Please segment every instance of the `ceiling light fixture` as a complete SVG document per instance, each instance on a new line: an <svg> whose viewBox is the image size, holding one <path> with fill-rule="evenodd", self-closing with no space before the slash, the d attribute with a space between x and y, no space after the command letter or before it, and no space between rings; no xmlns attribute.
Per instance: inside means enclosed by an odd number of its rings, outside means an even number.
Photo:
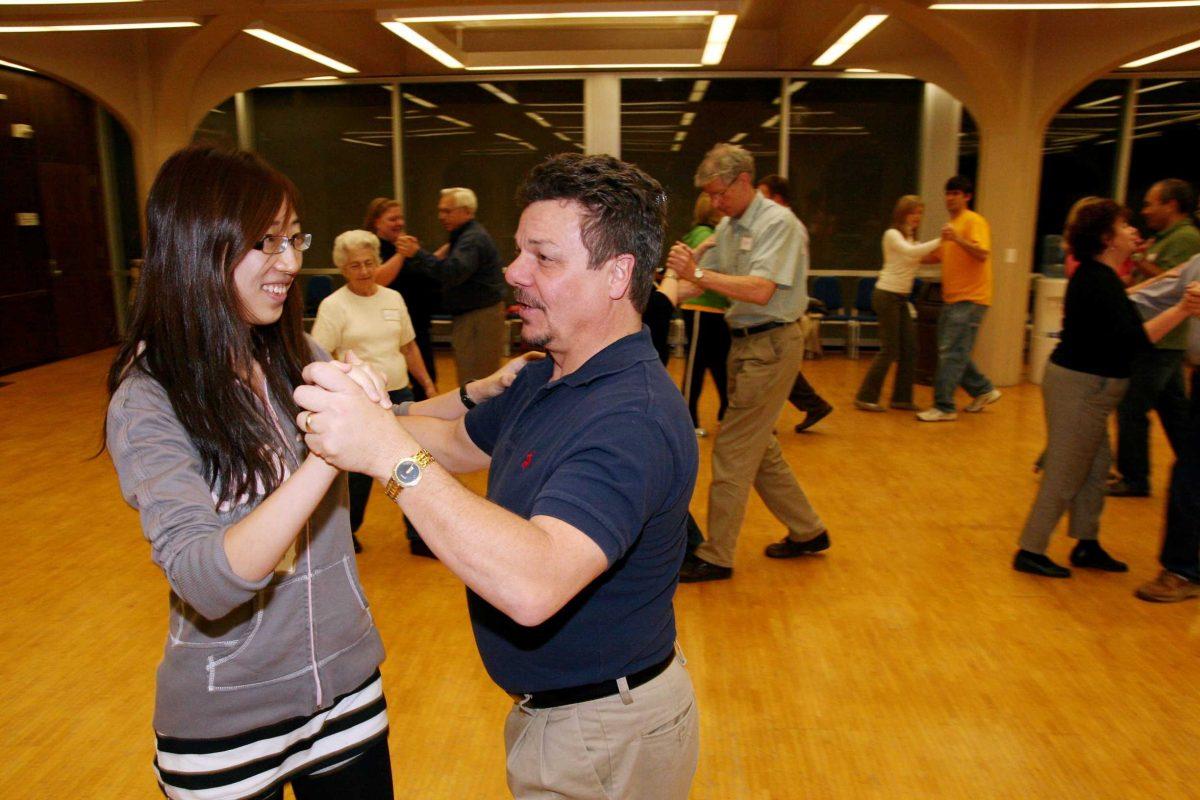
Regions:
<svg viewBox="0 0 1200 800"><path fill-rule="evenodd" d="M373 142L351 138L345 137L340 137L340 140L344 142L381 148L387 146L381 143Z"/></svg>
<svg viewBox="0 0 1200 800"><path fill-rule="evenodd" d="M609 63L571 64L542 64L520 65L486 66L466 66L467 71L489 71L494 72L500 69L515 71L550 70L601 69L662 69L695 68L701 66L700 62L689 63Z"/></svg>
<svg viewBox="0 0 1200 800"><path fill-rule="evenodd" d="M1136 68L1170 58L1193 50L1200 49L1200 40L1196 40L1191 42L1138 59L1127 63L1121 66L1122 69L1129 69Z"/></svg>
<svg viewBox="0 0 1200 800"><path fill-rule="evenodd" d="M694 82L688 101L693 103L702 101L711 81L706 79L701 79Z"/></svg>
<svg viewBox="0 0 1200 800"><path fill-rule="evenodd" d="M59 5L72 4L70 5L123 3L136 2L142 2L142 0L0 0L0 6L25 5Z"/></svg>
<svg viewBox="0 0 1200 800"><path fill-rule="evenodd" d="M855 74L872 74L880 72L875 69L865 68L847 68L843 71L846 73Z"/></svg>
<svg viewBox="0 0 1200 800"><path fill-rule="evenodd" d="M341 79L337 76L317 76L304 78L301 80L308 81L326 81L337 80Z"/></svg>
<svg viewBox="0 0 1200 800"><path fill-rule="evenodd" d="M887 19L888 15L884 14L866 14L848 30L831 46L812 63L817 66L828 66L833 64Z"/></svg>
<svg viewBox="0 0 1200 800"><path fill-rule="evenodd" d="M519 102L512 96L490 83L478 83L479 86L508 104L519 105Z"/></svg>
<svg viewBox="0 0 1200 800"><path fill-rule="evenodd" d="M571 138L565 134L561 132L556 131L554 134L556 137L564 141L572 142Z"/></svg>
<svg viewBox="0 0 1200 800"><path fill-rule="evenodd" d="M514 136L506 133L500 132L496 132L495 134L497 137L516 142L524 141L520 137Z"/></svg>
<svg viewBox="0 0 1200 800"><path fill-rule="evenodd" d="M682 116L680 122L680 126L690 126L694 120L696 115L695 112L685 112Z"/></svg>
<svg viewBox="0 0 1200 800"><path fill-rule="evenodd" d="M52 24L54 25L40 24L10 25L0 26L0 33L25 33L103 31L165 29L174 28L199 27L200 23L194 20L163 20L161 21L105 23Z"/></svg>
<svg viewBox="0 0 1200 800"><path fill-rule="evenodd" d="M465 128L469 128L473 127L471 123L466 122L451 116L445 115L437 115L436 118Z"/></svg>
<svg viewBox="0 0 1200 800"><path fill-rule="evenodd" d="M541 126L548 128L552 127L551 123L547 121L544 117L534 112L525 112L525 115Z"/></svg>
<svg viewBox="0 0 1200 800"><path fill-rule="evenodd" d="M422 52L438 61L444 66L454 69L460 69L464 66L462 62L404 23L399 21L386 21L381 23L386 28Z"/></svg>
<svg viewBox="0 0 1200 800"><path fill-rule="evenodd" d="M11 62L3 60L0 60L0 67L4 67L17 70L33 73L37 72L30 68Z"/></svg>
<svg viewBox="0 0 1200 800"><path fill-rule="evenodd" d="M710 9L694 10L655 10L587 11L569 12L477 14L411 16L395 17L396 21L406 23L491 22L577 19L671 18L678 17L713 17L719 13Z"/></svg>
<svg viewBox="0 0 1200 800"><path fill-rule="evenodd" d="M243 29L244 32L254 37L343 73L356 73L360 70L322 54L310 48L272 32L263 28L256 27Z"/></svg>
<svg viewBox="0 0 1200 800"><path fill-rule="evenodd" d="M437 108L436 104L407 92L402 92L401 97L415 104L427 108Z"/></svg>
<svg viewBox="0 0 1200 800"><path fill-rule="evenodd" d="M770 128L775 127L778 123L780 119L780 115L776 114L762 123L761 127L766 128Z"/></svg>
<svg viewBox="0 0 1200 800"><path fill-rule="evenodd" d="M737 20L737 14L718 14L712 19L706 43L700 62L705 65L716 65L721 63L725 49Z"/></svg>
<svg viewBox="0 0 1200 800"><path fill-rule="evenodd" d="M1076 108L1091 108L1105 105L1111 102L1122 100L1122 95L1115 95L1077 105ZM1135 91L1136 94L1141 94L1182 84L1183 81L1176 80L1141 88Z"/></svg>
<svg viewBox="0 0 1200 800"><path fill-rule="evenodd" d="M1200 7L1200 0L1146 0L1142 2L1069 2L1059 3L1045 2L1039 3L1025 2L1003 3L936 3L929 6L931 10L974 11L1008 11L1015 10L1036 11L1113 10Z"/></svg>
<svg viewBox="0 0 1200 800"><path fill-rule="evenodd" d="M729 143L736 143L742 141L749 135L744 132L740 132L729 138Z"/></svg>
<svg viewBox="0 0 1200 800"><path fill-rule="evenodd" d="M674 139L675 142L682 142L686 139L687 135L687 131L680 131L675 134Z"/></svg>

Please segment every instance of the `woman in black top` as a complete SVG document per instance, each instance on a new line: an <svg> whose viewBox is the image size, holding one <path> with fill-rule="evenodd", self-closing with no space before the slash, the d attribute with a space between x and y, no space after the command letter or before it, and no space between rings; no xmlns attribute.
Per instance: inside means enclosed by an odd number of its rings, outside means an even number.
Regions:
<svg viewBox="0 0 1200 800"><path fill-rule="evenodd" d="M1070 570L1051 561L1044 552L1062 514L1069 510L1069 535L1079 541L1069 555L1072 566L1124 573L1128 566L1110 556L1098 543L1099 521L1103 509L1111 457L1106 421L1126 391L1133 356L1167 333L1188 316L1182 302L1143 324L1115 271L1137 246L1137 232L1128 222L1128 211L1110 199L1090 197L1077 202L1069 214L1065 236L1069 249L1081 263L1067 285L1061 342L1049 359L1042 385L1048 439L1042 483L1024 527L1013 567L1020 571L1047 577L1069 577Z"/></svg>

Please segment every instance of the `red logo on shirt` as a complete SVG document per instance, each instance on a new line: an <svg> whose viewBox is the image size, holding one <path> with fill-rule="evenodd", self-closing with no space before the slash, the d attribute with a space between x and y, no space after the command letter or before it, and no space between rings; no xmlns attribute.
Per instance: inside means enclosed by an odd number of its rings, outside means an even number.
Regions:
<svg viewBox="0 0 1200 800"><path fill-rule="evenodd" d="M521 467L523 470L528 468L532 463L534 455L534 451L530 450L525 456L521 463Z"/></svg>

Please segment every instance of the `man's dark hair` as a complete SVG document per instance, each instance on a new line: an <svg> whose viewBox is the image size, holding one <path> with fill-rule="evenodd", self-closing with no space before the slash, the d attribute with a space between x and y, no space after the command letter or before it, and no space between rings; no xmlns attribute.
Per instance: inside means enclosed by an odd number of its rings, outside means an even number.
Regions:
<svg viewBox="0 0 1200 800"><path fill-rule="evenodd" d="M1194 190L1188 182L1180 179L1172 178L1160 181L1155 184L1159 191L1159 202L1164 203L1175 201L1179 212L1184 215L1190 216L1196 211L1196 199Z"/></svg>
<svg viewBox="0 0 1200 800"><path fill-rule="evenodd" d="M566 153L550 157L531 171L517 193L517 203L522 208L536 202L550 200L572 200L584 207L581 229L582 240L589 253L589 268L596 269L609 259L624 254L634 255L635 263L628 296L638 312L643 313L654 288L653 275L661 256L666 220L666 197L660 184L640 169L610 156Z"/></svg>
<svg viewBox="0 0 1200 800"><path fill-rule="evenodd" d="M1088 197L1077 202L1070 210L1064 235L1071 253L1080 262L1097 258L1107 247L1118 221L1128 221L1130 212L1123 206L1108 198Z"/></svg>
<svg viewBox="0 0 1200 800"><path fill-rule="evenodd" d="M959 191L965 194L973 194L973 183L968 177L960 175L956 175L947 180L945 187L945 192Z"/></svg>
<svg viewBox="0 0 1200 800"><path fill-rule="evenodd" d="M788 180L776 174L770 174L758 180L756 186L766 186L768 191L771 196L777 196L783 199L786 204L791 205L790 186Z"/></svg>

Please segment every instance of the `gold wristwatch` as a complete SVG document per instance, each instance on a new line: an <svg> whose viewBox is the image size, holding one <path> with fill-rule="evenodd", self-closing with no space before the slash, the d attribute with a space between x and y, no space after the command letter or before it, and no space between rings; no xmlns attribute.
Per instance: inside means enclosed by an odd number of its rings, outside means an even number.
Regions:
<svg viewBox="0 0 1200 800"><path fill-rule="evenodd" d="M385 488L385 493L390 500L395 501L402 490L414 487L420 482L424 469L434 462L433 456L428 449L422 448L412 456L401 459L394 467Z"/></svg>

